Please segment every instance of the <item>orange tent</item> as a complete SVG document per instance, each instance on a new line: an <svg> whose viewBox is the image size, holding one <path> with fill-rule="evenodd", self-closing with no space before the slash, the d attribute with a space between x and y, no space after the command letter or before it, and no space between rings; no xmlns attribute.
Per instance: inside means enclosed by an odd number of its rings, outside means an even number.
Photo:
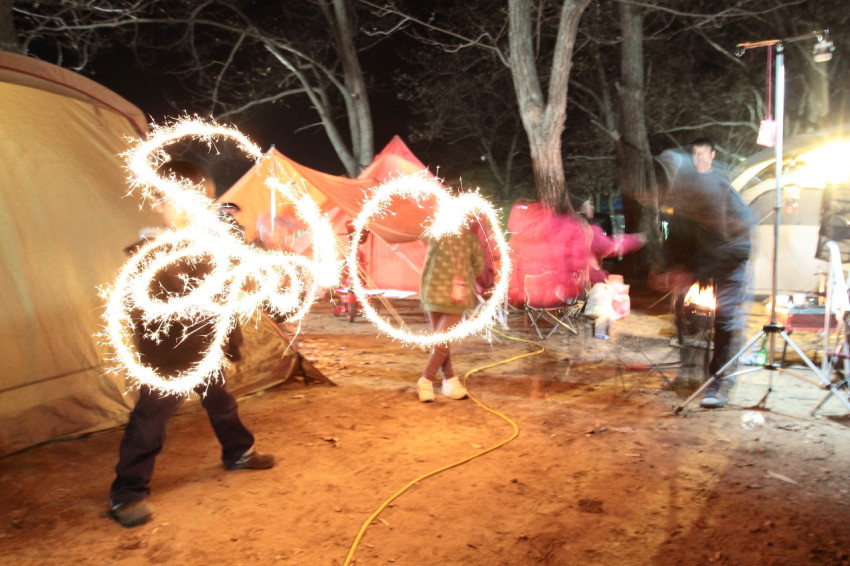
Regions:
<svg viewBox="0 0 850 566"><path fill-rule="evenodd" d="M340 238L341 250L348 245L346 223L360 211L363 203L375 187L395 177L428 170L396 135L356 180L320 172L299 164L273 148L268 151L263 159L253 167L229 189L218 198L218 202L235 202L242 209L240 220L245 226L245 239L252 242L257 236L258 220L268 222L274 209L276 218L291 216L290 203L281 201L265 184L267 177L273 176L283 183L292 183L306 191L329 216ZM432 209L428 204L409 199L395 199L391 205L389 214L371 221L368 227L372 234L361 248L365 258L365 271L368 287L418 292L421 267L424 260L426 245L418 238ZM295 245L295 251L306 249L305 245Z"/></svg>

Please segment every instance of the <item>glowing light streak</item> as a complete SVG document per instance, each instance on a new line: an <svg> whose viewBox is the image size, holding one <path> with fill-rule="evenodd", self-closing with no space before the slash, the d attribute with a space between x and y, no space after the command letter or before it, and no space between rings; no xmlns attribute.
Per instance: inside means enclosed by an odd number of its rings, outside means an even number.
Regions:
<svg viewBox="0 0 850 566"><path fill-rule="evenodd" d="M104 293L106 300L106 341L113 347L115 359L135 381L172 394L185 394L207 381L221 378L221 370L226 363L223 348L238 319L247 319L259 309L292 322L304 317L317 297L319 288L334 285L339 279L340 266L335 254L335 235L331 223L309 196L292 183L285 184L276 179L268 179L267 184L273 192L293 203L297 215L313 230L314 259L277 251L266 251L246 246L233 227L219 218L214 203L187 179L162 178L156 170L169 159L164 147L188 136L210 144L217 138L230 139L254 161L264 158L262 152L245 136L234 129L196 119L185 119L163 127L154 127L148 139L137 144L125 157L132 176L132 190L141 189L142 198L159 202L164 200L184 213L188 220L187 226L168 230L146 244L122 267L113 286ZM160 341L165 334L185 337L203 327L208 333L208 347L190 369L166 377L142 362L134 340L137 324L141 325L148 340ZM210 269L199 276L182 274L184 292L151 292L156 276L165 269L179 264L202 265Z"/></svg>
<svg viewBox="0 0 850 566"><path fill-rule="evenodd" d="M434 199L436 203L433 221L425 231L427 236L435 239L458 233L476 217L483 215L490 227L500 254L500 266L496 285L491 296L474 315L443 333L414 332L395 326L373 308L367 299L367 293L358 277L352 278L351 288L362 306L364 316L381 331L400 341L426 346L457 340L475 333L484 332L492 326L507 293L511 267L507 243L501 230L497 211L489 202L478 194L469 192L456 196L450 195L437 180L419 173L394 179L378 187L364 204L360 214L353 220L353 232L346 260L349 273L357 273L357 244L371 219L386 214L388 205L395 197L412 198L419 200Z"/></svg>
<svg viewBox="0 0 850 566"><path fill-rule="evenodd" d="M237 130L197 119L183 119L169 126L154 127L148 139L140 142L124 157L132 174L132 190L139 190L144 200L169 203L186 215L188 226L167 230L144 246L122 267L113 286L105 291L106 340L113 348L116 362L139 383L173 394L186 394L204 382L219 379L226 361L222 350L237 320L247 320L258 309L293 322L304 317L318 296L319 288L336 286L341 276L336 254L336 237L332 225L305 190L270 176L266 181L275 202L277 196L293 203L296 215L312 230L313 259L281 251L266 251L246 246L234 228L219 217L215 207L198 186L181 177L162 178L156 171L169 159L164 147L189 136L211 145L218 138L230 139L254 161L265 158L259 148ZM437 204L433 221L425 232L434 239L458 233L475 217L483 216L490 226L502 259L494 293L472 317L444 333L413 333L393 326L376 312L365 298L368 293L356 277L351 288L363 306L365 316L381 331L397 339L425 346L455 340L490 328L506 295L510 270L509 253L495 208L477 193L465 193L454 198L435 180L420 174L398 178L377 188L356 219L347 258L350 272L357 273L357 244L370 219L387 213L386 206L396 197L434 200ZM205 328L208 347L190 369L166 377L142 362L133 337L140 324L147 339L157 341L176 333L184 338ZM182 264L206 266L202 276L183 274L183 292L152 293L153 281L163 270Z"/></svg>

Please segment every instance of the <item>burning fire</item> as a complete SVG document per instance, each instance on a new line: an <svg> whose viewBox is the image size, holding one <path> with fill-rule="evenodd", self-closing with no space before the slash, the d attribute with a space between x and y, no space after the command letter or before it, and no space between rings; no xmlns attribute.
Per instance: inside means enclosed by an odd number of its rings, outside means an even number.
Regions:
<svg viewBox="0 0 850 566"><path fill-rule="evenodd" d="M701 289L698 283L694 283L690 288L687 293L684 300L684 304L696 305L713 311L716 306L716 301L713 289L713 286L708 286Z"/></svg>

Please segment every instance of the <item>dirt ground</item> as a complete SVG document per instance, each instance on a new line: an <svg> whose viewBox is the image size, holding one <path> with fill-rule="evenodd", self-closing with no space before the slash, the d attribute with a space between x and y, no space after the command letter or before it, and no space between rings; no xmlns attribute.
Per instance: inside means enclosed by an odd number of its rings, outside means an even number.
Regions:
<svg viewBox="0 0 850 566"><path fill-rule="evenodd" d="M655 298L634 297L634 314L617 324L611 341L557 335L540 343L511 340L494 333L491 344L477 336L454 346L456 368L466 371L504 361L468 377L473 399L420 404L413 389L426 353L383 338L362 318L351 324L320 304L305 322L293 345L337 385L295 381L240 399L241 415L256 435L259 449L277 454L279 464L269 471L225 472L219 462L217 443L201 410L196 407L173 418L152 486L153 521L128 530L106 517L107 492L122 430L115 429L72 440L43 445L0 459L0 555L6 564L356 564L360 565L683 564L850 564L848 513L850 421L840 400L831 397L814 417L809 411L825 394L819 387L783 372L754 371L741 377L727 409L702 410L695 401L671 416L688 395L662 387L678 370L645 368L677 362L681 350L671 347L672 321L663 304L650 308ZM742 418L763 397L772 381L760 427L743 429ZM509 318L509 336L530 340L521 314ZM425 323L413 302L398 304L405 317ZM800 342L815 359L816 334L798 333ZM748 317L753 334L766 320L763 313Z"/></svg>

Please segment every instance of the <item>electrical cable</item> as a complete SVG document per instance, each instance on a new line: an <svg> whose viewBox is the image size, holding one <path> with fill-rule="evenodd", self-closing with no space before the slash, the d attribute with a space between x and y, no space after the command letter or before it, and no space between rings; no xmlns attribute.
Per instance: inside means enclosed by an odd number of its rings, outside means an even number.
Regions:
<svg viewBox="0 0 850 566"><path fill-rule="evenodd" d="M506 415L486 405L472 395L468 393L469 399L485 410L505 420L513 429L511 435L506 439L492 446L460 460L424 474L409 482L383 502L365 521L356 535L344 562L342 566L348 566L354 558L354 553L367 529L372 523L391 503L416 484L428 478L468 462L504 446L519 436L519 428L516 422ZM497 330L492 331L507 339L531 344L537 347L536 351L525 353L472 369L463 376L462 381L465 387L468 379L473 374L496 366L543 353L546 349L537 342L507 335Z"/></svg>

